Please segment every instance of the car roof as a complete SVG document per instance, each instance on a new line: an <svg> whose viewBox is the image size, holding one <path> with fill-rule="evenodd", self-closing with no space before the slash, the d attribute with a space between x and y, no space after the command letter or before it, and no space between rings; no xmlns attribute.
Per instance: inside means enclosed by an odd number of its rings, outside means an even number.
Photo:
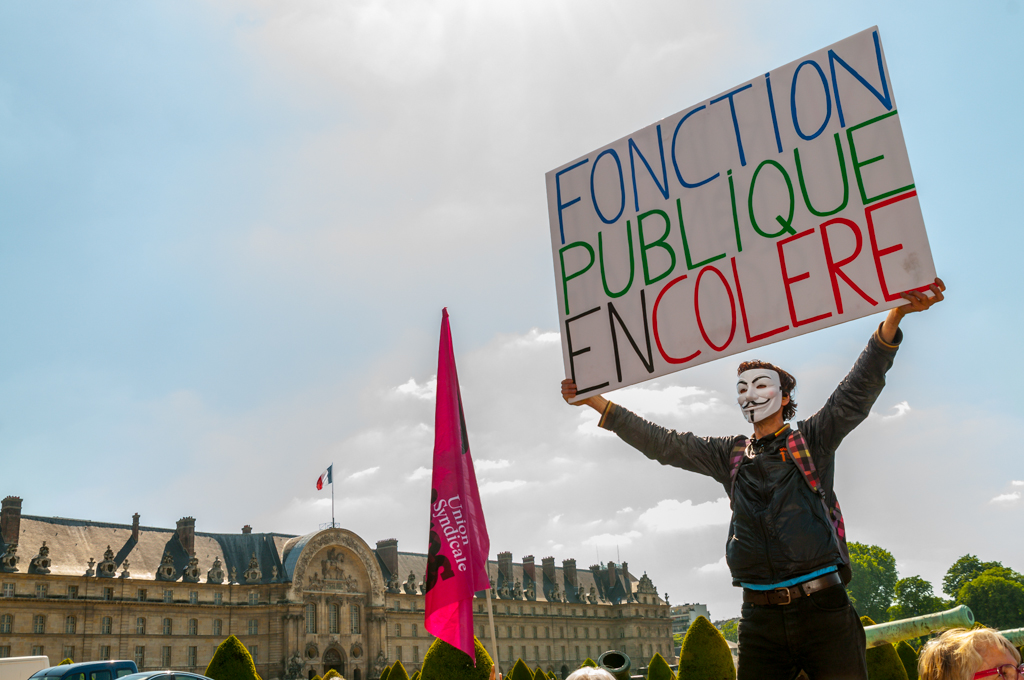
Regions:
<svg viewBox="0 0 1024 680"><path fill-rule="evenodd" d="M116 668L122 665L129 665L133 662L126 660L111 660L105 661L80 662L71 664L53 666L42 670L36 673L34 677L43 675L48 676L54 676L63 675L69 672L81 672L86 670L110 668Z"/></svg>
<svg viewBox="0 0 1024 680"><path fill-rule="evenodd" d="M169 669L140 672L124 676L117 680L143 680L160 676L169 675L181 676L190 678L194 678L198 680L211 680L205 676L196 673Z"/></svg>

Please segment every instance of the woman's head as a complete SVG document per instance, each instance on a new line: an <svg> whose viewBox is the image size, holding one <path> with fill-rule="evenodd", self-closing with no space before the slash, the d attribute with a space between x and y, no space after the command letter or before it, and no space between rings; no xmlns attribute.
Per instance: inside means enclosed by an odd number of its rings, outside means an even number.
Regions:
<svg viewBox="0 0 1024 680"><path fill-rule="evenodd" d="M972 680L977 672L1009 664L1016 665L1020 664L1020 654L1007 639L997 632L987 628L972 629L968 630L960 628L947 631L939 637L928 642L922 649L919 659L918 668L920 680ZM991 680L1001 680L997 675Z"/></svg>
<svg viewBox="0 0 1024 680"><path fill-rule="evenodd" d="M586 666L581 668L570 674L566 680L615 680L614 676L604 669Z"/></svg>

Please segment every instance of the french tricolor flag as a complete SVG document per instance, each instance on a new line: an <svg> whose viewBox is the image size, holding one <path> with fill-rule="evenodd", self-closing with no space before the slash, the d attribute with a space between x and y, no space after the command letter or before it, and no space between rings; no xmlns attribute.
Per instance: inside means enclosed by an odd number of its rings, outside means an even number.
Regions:
<svg viewBox="0 0 1024 680"><path fill-rule="evenodd" d="M332 472L333 464L321 474L316 483L317 490L322 490L325 484L333 484L332 476Z"/></svg>

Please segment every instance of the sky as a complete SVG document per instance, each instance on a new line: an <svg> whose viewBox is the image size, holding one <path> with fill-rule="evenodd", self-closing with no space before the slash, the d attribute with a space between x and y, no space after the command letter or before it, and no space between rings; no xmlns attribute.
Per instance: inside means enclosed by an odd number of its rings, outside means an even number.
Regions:
<svg viewBox="0 0 1024 680"><path fill-rule="evenodd" d="M441 309L449 309L470 438L494 552L576 559L579 565L622 560L678 603L705 602L716 620L739 615L740 591L732 587L723 558L729 512L722 488L711 480L653 463L596 425L596 413L561 402L562 363L543 173L675 112L871 26L878 25L937 270L949 287L945 303L904 320L905 340L873 413L839 448L836 481L851 539L891 550L902 576L920 575L937 585L952 562L967 552L1023 570L1024 471L1018 450L1022 318L1015 276L1024 244L1016 202L1024 177L1020 124L1024 21L1021 2L609 2L605 0L265 2L0 2L0 496L20 495L24 513L128 523L137 511L146 526L172 527L180 516L195 516L197 531L309 533L331 519L330 495L315 490L316 477L333 463L336 520L369 542L397 537L400 550L426 552L434 390ZM710 436L748 432L732 395L737 355L614 392L610 398L666 426ZM796 374L803 417L814 412L844 375L881 319L876 315L759 349L758 354Z"/></svg>

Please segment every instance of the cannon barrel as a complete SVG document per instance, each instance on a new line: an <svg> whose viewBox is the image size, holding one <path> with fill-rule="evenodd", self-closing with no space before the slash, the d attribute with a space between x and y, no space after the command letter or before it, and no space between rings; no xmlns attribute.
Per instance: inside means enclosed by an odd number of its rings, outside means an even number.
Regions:
<svg viewBox="0 0 1024 680"><path fill-rule="evenodd" d="M965 605L960 605L949 610L912 618L883 623L865 627L867 649L870 648L923 636L936 631L958 627L969 628L974 625L975 620L972 611Z"/></svg>
<svg viewBox="0 0 1024 680"><path fill-rule="evenodd" d="M1024 628L1019 628L1008 630L998 632L1005 637L1015 646L1020 646L1024 645Z"/></svg>
<svg viewBox="0 0 1024 680"><path fill-rule="evenodd" d="M631 676L630 673L631 659L623 652L615 650L610 650L601 654L597 661L598 666L611 674L618 680L630 680Z"/></svg>

